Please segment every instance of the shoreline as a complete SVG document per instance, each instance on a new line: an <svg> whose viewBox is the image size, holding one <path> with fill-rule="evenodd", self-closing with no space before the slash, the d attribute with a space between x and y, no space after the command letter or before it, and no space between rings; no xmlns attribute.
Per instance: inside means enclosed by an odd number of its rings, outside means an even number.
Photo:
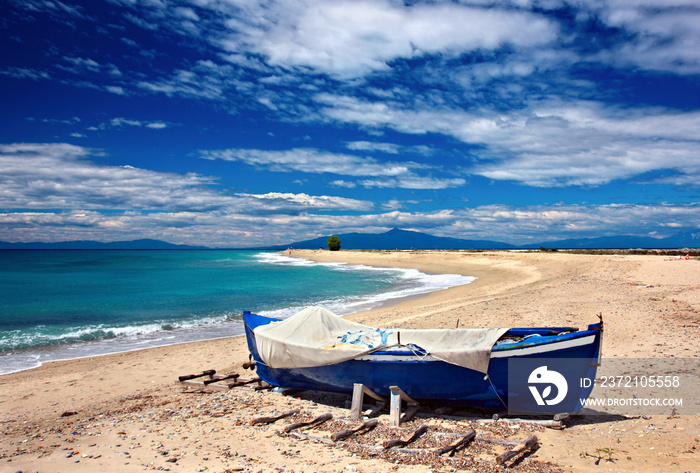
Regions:
<svg viewBox="0 0 700 473"><path fill-rule="evenodd" d="M0 462L12 471L138 471L159 467L177 471L192 471L202 467L212 471L303 471L336 472L347 467L360 471L428 473L435 470L423 465L406 465L355 456L349 451L275 435L280 426L250 427L250 416L281 412L296 406L313 413L333 412L335 416L348 415L347 409L335 407L319 396L284 397L278 393L258 393L243 389L209 395L187 392L175 382L176 376L214 368L220 373L239 372L248 355L243 336L238 336L51 363L33 369L0 376L0 422L3 441L0 447ZM700 357L700 260L666 261L662 256L574 255L550 253L348 252L292 251L295 256L326 262L343 262L476 276L472 283L430 293L422 297L350 315L350 319L376 326L439 328L477 326L587 325L602 311L606 325L603 345L604 357L626 358ZM696 469L696 452L700 447L700 415L627 417L613 420L573 419L566 430L536 431L542 448L511 471L519 471L531 461L553 463L562 471L600 471L600 467L632 472L689 471ZM213 405L239 406L212 417ZM612 462L595 457L602 448L611 452ZM515 439L525 431L525 427L512 432ZM68 411L76 414L61 418Z"/></svg>

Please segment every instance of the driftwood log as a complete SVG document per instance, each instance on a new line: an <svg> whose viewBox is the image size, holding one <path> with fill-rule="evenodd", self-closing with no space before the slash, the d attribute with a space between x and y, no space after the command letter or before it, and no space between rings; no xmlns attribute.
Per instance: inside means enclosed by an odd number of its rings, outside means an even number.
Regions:
<svg viewBox="0 0 700 473"><path fill-rule="evenodd" d="M197 378L205 376L212 376L217 372L214 370L206 370L198 374L194 374L179 376L178 379L180 382Z"/></svg>
<svg viewBox="0 0 700 473"><path fill-rule="evenodd" d="M453 452L467 443L474 439L476 435L476 431L474 429L470 429L468 432L461 436L448 445L441 447L436 450L437 455L442 455L449 452Z"/></svg>
<svg viewBox="0 0 700 473"><path fill-rule="evenodd" d="M280 414L276 416L263 417L259 417L255 418L251 421L251 425L266 424L272 423L280 419L296 414L300 412L300 408L297 408Z"/></svg>
<svg viewBox="0 0 700 473"><path fill-rule="evenodd" d="M523 442L511 449L497 456L496 460L497 464L502 465L511 459L523 452L531 449L537 444L538 440L535 435L532 435Z"/></svg>
<svg viewBox="0 0 700 473"><path fill-rule="evenodd" d="M205 385L211 384L220 381L231 379L236 379L241 375L233 373L223 376L214 376L212 379L204 380L203 383Z"/></svg>
<svg viewBox="0 0 700 473"><path fill-rule="evenodd" d="M331 413L327 413L321 415L310 421L306 422L300 422L287 425L283 430L284 434L300 428L305 427L317 426L329 420L333 417Z"/></svg>
<svg viewBox="0 0 700 473"><path fill-rule="evenodd" d="M240 379L235 382L236 386L242 386L250 384L257 382L260 383L262 380L258 377L253 377L255 378L247 379Z"/></svg>
<svg viewBox="0 0 700 473"><path fill-rule="evenodd" d="M232 373L225 375L215 374L215 370L209 370L197 375L188 375L179 377L179 381L184 385L189 387L198 388L203 392L206 390L226 391L236 387L254 383L262 384L260 378L255 378L251 379L245 378L240 378L240 374ZM210 377L201 381L195 379L207 375Z"/></svg>
<svg viewBox="0 0 700 473"><path fill-rule="evenodd" d="M331 435L331 440L334 442L350 437L362 431L366 430L370 430L378 425L378 420L374 419L367 421L354 428L337 432Z"/></svg>
<svg viewBox="0 0 700 473"><path fill-rule="evenodd" d="M383 445L384 449L389 449L398 446L402 447L411 443L417 439L425 433L428 429L428 425L422 425L412 433L400 439L384 441L382 445Z"/></svg>

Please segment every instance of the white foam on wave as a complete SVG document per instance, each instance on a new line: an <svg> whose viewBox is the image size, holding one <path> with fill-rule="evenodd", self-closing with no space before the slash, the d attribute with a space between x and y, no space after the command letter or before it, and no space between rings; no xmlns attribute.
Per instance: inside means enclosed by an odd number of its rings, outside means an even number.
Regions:
<svg viewBox="0 0 700 473"><path fill-rule="evenodd" d="M394 273L405 273L410 274L419 270L388 267L361 265L363 264L353 264L342 262L317 262L302 258L285 255L278 253L261 253L256 255L256 258L263 263L305 267L316 266L321 266L331 268L340 271L368 271Z"/></svg>
<svg viewBox="0 0 700 473"><path fill-rule="evenodd" d="M314 262L309 260L289 256L278 253L262 253L255 255L257 260L263 263L273 264L277 264L293 266L312 266L318 264Z"/></svg>
<svg viewBox="0 0 700 473"><path fill-rule="evenodd" d="M226 314L181 321L171 321L115 327L100 325L78 327L61 333L53 334L40 332L41 327L37 327L34 332L10 334L4 338L0 352L0 375L33 368L45 362L64 360L103 355L154 347L240 335L244 332L240 314Z"/></svg>
<svg viewBox="0 0 700 473"><path fill-rule="evenodd" d="M57 332L48 331L45 326L40 325L33 328L6 332L0 339L0 351L5 351L75 342L84 342L100 340L109 340L129 338L160 336L164 333L207 327L218 326L237 317L234 313L224 314L194 319L187 319L179 321L157 321L131 325L113 326L102 324L81 326L69 328L65 331Z"/></svg>
<svg viewBox="0 0 700 473"><path fill-rule="evenodd" d="M345 315L382 306L403 299L415 297L436 291L467 284L472 282L477 278L455 274L447 274L427 273L414 269L368 266L359 264L337 263L320 263L305 259L274 253L261 253L256 257L262 262L277 264L304 266L312 266L316 265L325 266L337 271L359 271L366 272L370 271L385 272L398 280L395 289L374 294L355 296L319 301L314 305L320 305L339 315ZM261 314L282 318L288 317L305 308L305 307L292 307L271 311L263 311Z"/></svg>

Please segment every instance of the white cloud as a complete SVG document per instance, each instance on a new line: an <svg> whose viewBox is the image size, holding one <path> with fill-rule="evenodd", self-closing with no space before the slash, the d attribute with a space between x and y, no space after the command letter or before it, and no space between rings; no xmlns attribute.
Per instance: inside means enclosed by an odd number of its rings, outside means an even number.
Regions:
<svg viewBox="0 0 700 473"><path fill-rule="evenodd" d="M319 94L317 100L327 106L322 112L333 120L370 127L387 127L409 134L440 133L483 148L472 152L478 162L470 171L493 179L518 181L533 186L601 185L616 179L627 179L650 171L670 169L682 175L696 176L696 182L700 182L700 165L697 158L698 139L696 130L700 128L700 112L680 112L655 108L620 109L597 102L574 101L564 102L554 101L533 103L529 108L499 113L483 110L435 109L407 109L396 103L366 102L353 97Z"/></svg>
<svg viewBox="0 0 700 473"><path fill-rule="evenodd" d="M402 147L396 144L392 143L385 143L362 141L347 142L347 148L352 150L367 151L380 151L389 154L399 154Z"/></svg>
<svg viewBox="0 0 700 473"><path fill-rule="evenodd" d="M35 12L45 12L62 17L73 19L78 18L83 18L83 14L81 13L82 7L67 5L62 2L54 0L24 0L22 3L22 7Z"/></svg>
<svg viewBox="0 0 700 473"><path fill-rule="evenodd" d="M241 194L229 197L240 206L226 205L220 208L191 210L162 207L159 212L110 208L107 213L97 208L67 208L63 210L0 212L0 241L55 241L79 239L110 240L120 239L153 238L179 243L218 246L248 246L272 244L286 244L328 233L381 232L396 227L411 229L444 236L471 239L487 239L512 243L543 242L543 233L550 239L598 236L618 234L623 227L626 233L644 236L668 236L683 228L700 228L700 208L697 204L627 205L594 205L522 206L488 205L465 209L446 209L429 212L411 212L399 211L405 202L392 199L381 206L388 212L374 213L370 203L328 196L312 196L305 194L270 193L266 194ZM42 152L48 163L57 156L81 159L88 153L87 149L69 145L5 145L0 148L3 163L8 153L22 154L26 158L34 152ZM206 198L217 198L230 205L230 199L221 194L213 196L204 193ZM203 193L195 187L188 189L193 198ZM0 195L7 195L8 186L2 186ZM143 173L137 168L124 168L133 173ZM168 187L158 182L161 193ZM91 175L90 169L82 169L82 174Z"/></svg>
<svg viewBox="0 0 700 473"><path fill-rule="evenodd" d="M375 188L392 188L421 189L425 190L432 189L444 189L448 188L461 187L465 185L466 181L461 178L452 178L446 179L417 176L406 176L399 178L361 180L357 183L367 188L377 187Z"/></svg>
<svg viewBox="0 0 700 473"><path fill-rule="evenodd" d="M486 239L518 244L558 239L620 235L620 228L624 228L626 233L641 236L664 237L676 233L681 228L697 228L700 224L700 206L695 204L681 205L662 204L658 205L600 205L522 206L488 205L467 209L442 210L431 212L404 212L396 210L378 214L319 216L308 215L299 223L309 229L333 229L339 233L360 232L381 232L397 227L430 233L439 236L469 239ZM391 201L385 205L400 208L401 202Z"/></svg>
<svg viewBox="0 0 700 473"><path fill-rule="evenodd" d="M253 202L256 200L261 204L260 209L274 209L274 212L279 212L282 207L290 206L294 208L309 208L315 210L344 210L365 211L373 209L373 205L369 202L333 196L313 196L306 194L278 193L277 192L262 194L237 194L238 196L250 198L249 202Z"/></svg>
<svg viewBox="0 0 700 473"><path fill-rule="evenodd" d="M72 64L78 69L85 69L89 70L93 72L98 72L100 69L100 64L93 60L88 58L67 57L63 59L71 64Z"/></svg>
<svg viewBox="0 0 700 473"><path fill-rule="evenodd" d="M694 112L678 113L644 107L622 111L574 97L596 95L596 84L569 75L573 64L609 65L688 74L700 71L700 14L694 2L612 0L603 2L567 2L579 14L572 24L559 23L558 17L545 10L563 7L562 2L501 1L464 4L435 2L407 5L390 1L272 1L227 2L199 1L188 4L126 2L145 11L148 22L178 32L183 20L194 23L198 31L182 33L209 41L224 64L206 59L176 68L166 77L142 79L136 86L142 91L227 103L234 114L242 107L265 108L282 120L311 123L323 120L351 124L379 133L388 128L407 134L441 133L478 147L472 172L500 180L512 180L535 186L598 185L666 168L674 169L676 182L693 182L698 170L693 161L694 131L699 123ZM274 163L250 152L240 160L277 171L292 170L359 176L388 176L386 172L367 174L365 169L379 166L365 159L333 156L333 162L305 161L298 151L276 154ZM399 154L397 145L358 141L347 143L350 150ZM420 188L431 183L425 176L411 180L366 181L365 185ZM388 80L400 65L408 80L388 81L387 89L357 79L385 76ZM620 31L614 38L610 31L592 39L584 26L594 19ZM71 66L108 73L109 69L88 57L70 57ZM397 159L395 175L416 174L412 164ZM459 180L434 179L431 189L460 185ZM424 63L404 69L406 59L427 59ZM597 49L591 45L602 38L611 42ZM112 86L111 93L124 93L124 89ZM319 74L342 80L336 83ZM462 60L473 53L475 61ZM357 98L371 94L375 100ZM359 165L357 170L343 169Z"/></svg>
<svg viewBox="0 0 700 473"><path fill-rule="evenodd" d="M613 204L582 206L573 205L516 207L496 205L479 207L457 212L453 223L447 225L442 230L448 234L460 232L464 235L487 237L501 241L500 235L509 235L510 241L533 242L558 239L619 235L624 228L624 233L641 236L669 236L678 231L678 227L668 229L669 224L679 224L684 228L696 227L700 222L700 208L696 205L620 205ZM488 234L483 233L486 228Z"/></svg>
<svg viewBox="0 0 700 473"><path fill-rule="evenodd" d="M122 75L122 72L113 63L101 64L90 58L75 57L67 56L62 59L68 64L57 64L56 67L75 74L96 73L102 73L114 77L118 77Z"/></svg>
<svg viewBox="0 0 700 473"><path fill-rule="evenodd" d="M692 0L669 1L663 0L611 0L599 4L596 12L603 22L613 27L622 28L632 37L627 41L615 47L607 54L601 55L605 60L615 64L630 65L644 69L664 71L671 71L682 74L696 74L700 72L700 50L697 46L700 42L700 10L696 1Z"/></svg>
<svg viewBox="0 0 700 473"><path fill-rule="evenodd" d="M71 125L77 124L81 122L81 119L78 117L73 117L69 119L56 119L46 118L41 120L42 122L47 123L49 123Z"/></svg>
<svg viewBox="0 0 700 473"><path fill-rule="evenodd" d="M405 202L401 201L397 199L392 199L382 204L382 209L385 210L397 210L401 209L405 207Z"/></svg>
<svg viewBox="0 0 700 473"><path fill-rule="evenodd" d="M207 190L205 186L213 184L212 179L194 174L184 175L161 173L130 167L100 166L86 160L93 153L91 149L65 144L14 144L0 146L0 170L4 177L0 187L0 206L7 208L60 209L107 209L112 208L163 209L186 208L202 209L219 207L215 193Z"/></svg>
<svg viewBox="0 0 700 473"><path fill-rule="evenodd" d="M140 121L117 117L118 118L114 118L109 121L109 125L113 126L114 127L119 127L127 125L130 126L141 126L141 122Z"/></svg>
<svg viewBox="0 0 700 473"><path fill-rule="evenodd" d="M482 49L494 49L506 45L516 48L547 44L555 38L558 28L544 17L527 12L510 9L485 9L456 4L420 4L407 6L388 1L298 1L292 2L281 1L268 4L264 7L247 5L254 10L252 18L237 18L229 20L230 36L220 44L232 52L239 52L244 49L264 56L269 64L287 68L308 68L340 78L359 77L375 71L388 71L393 60L419 57L429 54L445 54L453 56ZM244 13L251 14L247 8Z"/></svg>
<svg viewBox="0 0 700 473"><path fill-rule="evenodd" d="M331 174L329 186L339 189L377 188L436 189L465 186L464 179L439 167L408 161L408 152L427 158L433 150L402 147L390 142L388 131L417 135L442 134L466 145L443 150L452 157L464 149L467 173L534 186L595 186L622 179L697 187L700 180L697 131L700 127L700 113L639 105L606 105L603 100L627 100L593 82L597 68L608 67L643 78L649 72L690 76L700 72L700 11L695 0L515 1L430 2L290 0L255 1L185 0L111 0L134 9L127 19L159 34L157 40L189 41L206 60L185 55L169 72L143 67L128 72L130 61L97 55L96 49L73 49L68 57L52 51L58 62L50 72L23 67L4 68L0 75L25 80L46 80L79 75L73 84L119 95L146 93L216 101L215 107L226 110L254 107L279 121L360 128L384 141L356 141L335 143L351 151L336 153L309 148L278 151L235 149L202 152L204 158L238 161L265 171ZM356 230L392 228L439 229L447 236L487 237L484 231L528 239L537 232L568 236L607 232L626 225L640 234L698 224L696 206L595 206L522 207L492 206L427 213L393 212L374 214L374 209L402 209L397 199L374 203L335 196L277 193L253 194L219 189L216 178L194 174L158 173L137 167L98 166L90 149L63 144L17 145L0 147L0 207L64 210L7 214L13 225L36 225L37 233L64 223L78 233L113 227L123 232L158 232L178 238L194 238L198 230L213 241L240 238L245 228L260 239L315 232L320 228ZM52 0L26 0L15 7L46 12L74 21L83 10ZM165 120L148 121L117 117L88 129L101 130L123 127L165 128L173 125ZM564 8L573 16L565 21L547 9ZM85 77L103 77L102 84L86 82ZM390 155L388 164L369 156ZM137 42L123 38L133 49Z"/></svg>
<svg viewBox="0 0 700 473"><path fill-rule="evenodd" d="M106 90L111 93L118 95L126 95L125 91L122 87L118 86L105 86L105 90Z"/></svg>
<svg viewBox="0 0 700 473"><path fill-rule="evenodd" d="M411 189L440 189L463 186L465 182L462 178L451 178L447 179L423 176L416 173L431 168L428 166L408 161L400 162L377 161L375 158L333 153L309 148L298 148L289 150L279 151L252 149L235 149L200 151L200 156L210 160L238 161L273 172L286 172L295 171L318 174L327 173L359 177L372 176L372 179L363 180L357 183L365 187L406 188ZM329 183L333 187L353 188L356 184L342 180L336 180ZM360 146L368 148L367 144Z"/></svg>
<svg viewBox="0 0 700 473"><path fill-rule="evenodd" d="M154 122L131 119L120 117L115 117L99 124L99 125L87 128L92 131L103 130L115 128L130 127L144 127L152 129L163 129L168 128L168 124L161 121L154 121Z"/></svg>
<svg viewBox="0 0 700 473"><path fill-rule="evenodd" d="M363 201L331 196L313 196L305 194L240 194L232 195L221 192L216 188L217 181L213 178L192 173L182 174L157 172L130 166L101 166L88 160L95 152L87 148L66 144L11 144L0 146L0 172L3 176L0 186L0 207L22 209L77 209L108 210L112 209L205 212L216 210L245 214L265 213L292 214L306 211L325 210L369 210L373 204Z"/></svg>
<svg viewBox="0 0 700 473"><path fill-rule="evenodd" d="M221 65L209 60L200 60L190 69L179 69L174 72L171 78L157 81L141 81L137 83L138 88L155 93L163 93L169 96L181 96L189 98L202 98L212 100L224 100L228 88L235 88L237 84L237 72L231 65Z"/></svg>
<svg viewBox="0 0 700 473"><path fill-rule="evenodd" d="M310 173L330 173L353 176L368 176L372 175L389 176L401 175L410 173L411 163L393 163L381 162L371 158L365 158L344 154L339 154L306 148L299 148L290 150L276 151L253 149L234 149L203 151L199 152L202 158L209 159L219 159L227 161L240 161L255 166L278 172L300 171Z"/></svg>
<svg viewBox="0 0 700 473"><path fill-rule="evenodd" d="M0 75L8 76L13 78L20 79L40 80L45 79L50 79L50 76L48 72L34 69L18 67L7 67L0 70Z"/></svg>
<svg viewBox="0 0 700 473"><path fill-rule="evenodd" d="M357 187L357 183L343 180L334 180L329 183L329 186L333 187L346 188L350 189L355 188Z"/></svg>
<svg viewBox="0 0 700 473"><path fill-rule="evenodd" d="M175 9L175 14L180 17L188 20L195 21L199 21L200 18L192 8L183 7L179 7Z"/></svg>
<svg viewBox="0 0 700 473"><path fill-rule="evenodd" d="M675 173L700 177L700 164L697 158L698 140L693 130L700 126L700 112L681 113L667 110L615 110L596 104L576 103L533 109L528 117L509 117L497 123L491 122L496 128L482 135L491 148L491 155L505 154L510 158L477 166L473 172L495 179L515 180L534 186L595 185L604 184L616 179L627 179L652 171L671 170Z"/></svg>

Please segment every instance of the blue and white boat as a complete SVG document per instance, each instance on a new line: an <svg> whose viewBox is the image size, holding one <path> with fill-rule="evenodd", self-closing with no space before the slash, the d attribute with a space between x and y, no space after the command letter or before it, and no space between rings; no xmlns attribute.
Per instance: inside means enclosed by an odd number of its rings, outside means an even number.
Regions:
<svg viewBox="0 0 700 473"><path fill-rule="evenodd" d="M360 383L382 396L389 396L391 386L398 386L410 397L421 402L435 402L496 409L513 408L533 413L573 412L580 409L592 390L601 350L602 321L588 326L586 330L564 327L478 329L377 329L341 318L322 308L312 307L284 320L244 312L245 332L259 378L274 386L352 394L354 383Z"/></svg>

